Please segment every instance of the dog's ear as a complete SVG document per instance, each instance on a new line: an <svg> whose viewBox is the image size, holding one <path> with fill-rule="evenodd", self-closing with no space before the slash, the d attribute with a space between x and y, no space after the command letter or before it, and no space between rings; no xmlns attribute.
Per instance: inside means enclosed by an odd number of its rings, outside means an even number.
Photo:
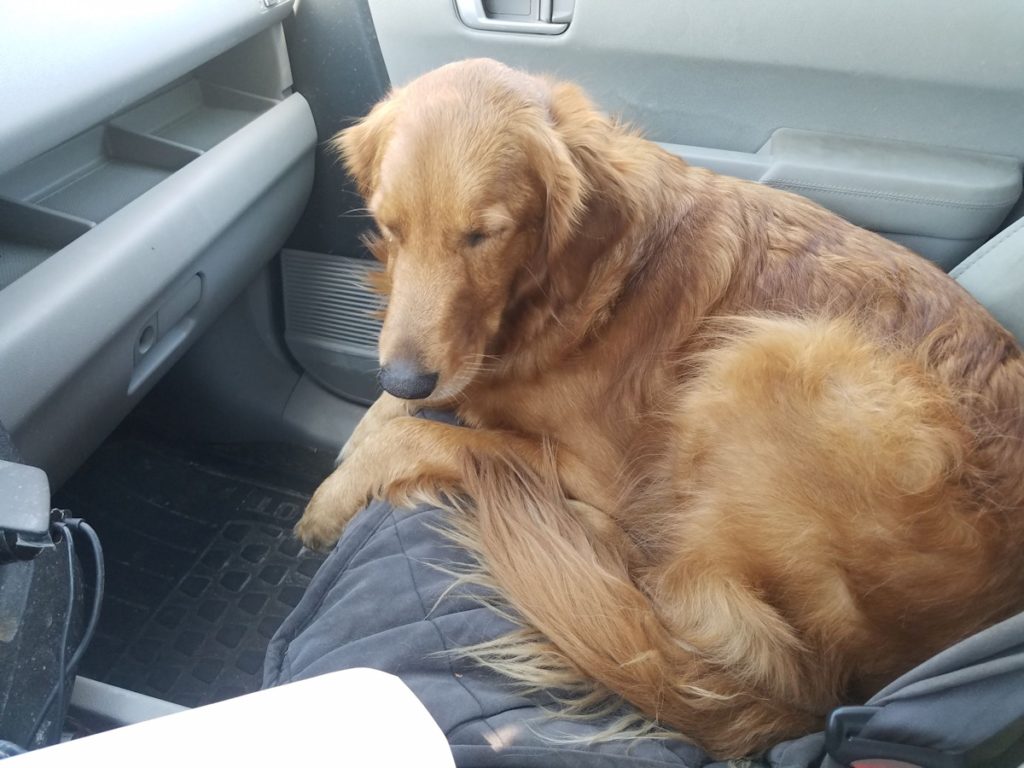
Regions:
<svg viewBox="0 0 1024 768"><path fill-rule="evenodd" d="M569 115L566 111L575 92L585 99L579 90L565 84L542 80L546 93L547 121L535 130L534 167L545 190L546 198L546 214L545 233L546 247L549 252L558 252L570 242L582 218L590 190L590 184L583 169L574 156L563 134Z"/></svg>
<svg viewBox="0 0 1024 768"><path fill-rule="evenodd" d="M544 80L547 89L548 131L553 144L548 153L550 160L540 175L548 189L549 240L554 248L558 248L568 243L584 215L593 191L600 190L600 199L614 203L611 209L624 211L630 206L630 196L616 162L623 159L614 139L622 131L606 115L596 108L582 89L572 83Z"/></svg>
<svg viewBox="0 0 1024 768"><path fill-rule="evenodd" d="M368 201L379 184L379 173L384 148L390 136L397 109L394 94L380 102L359 122L335 135L331 141L332 146L341 156L349 173L354 179L361 195Z"/></svg>

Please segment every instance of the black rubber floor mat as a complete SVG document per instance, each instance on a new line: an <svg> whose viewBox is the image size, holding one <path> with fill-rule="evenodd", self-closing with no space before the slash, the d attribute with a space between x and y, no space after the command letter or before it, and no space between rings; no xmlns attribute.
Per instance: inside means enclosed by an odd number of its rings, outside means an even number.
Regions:
<svg viewBox="0 0 1024 768"><path fill-rule="evenodd" d="M305 449L278 445L187 446L130 436L108 441L58 493L54 503L91 522L104 543L107 567L107 594L97 635L83 662L80 674L188 706L210 703L260 688L263 658L270 637L301 596L323 558L302 549L290 533L312 491L330 469L331 457Z"/></svg>

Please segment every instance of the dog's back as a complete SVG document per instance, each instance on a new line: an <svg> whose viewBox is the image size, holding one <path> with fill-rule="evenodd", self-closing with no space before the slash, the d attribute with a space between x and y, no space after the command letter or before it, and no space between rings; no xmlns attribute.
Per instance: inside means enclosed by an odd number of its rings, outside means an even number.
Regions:
<svg viewBox="0 0 1024 768"><path fill-rule="evenodd" d="M972 499L1004 509L1024 509L1024 356L1018 343L978 302L934 265L888 240L854 226L805 199L776 190L718 176L715 183L731 189L719 199L742 198L754 209L753 219L765 222L763 239L745 232L745 258L738 265L733 287L716 312L737 314L769 312L815 318L841 318L852 324L883 353L909 359L942 388L971 436L963 466L971 467ZM741 233L744 228L740 218L734 226Z"/></svg>

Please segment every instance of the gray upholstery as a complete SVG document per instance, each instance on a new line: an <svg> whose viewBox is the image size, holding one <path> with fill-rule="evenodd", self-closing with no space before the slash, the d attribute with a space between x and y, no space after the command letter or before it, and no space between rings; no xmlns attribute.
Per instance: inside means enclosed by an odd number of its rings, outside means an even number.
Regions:
<svg viewBox="0 0 1024 768"><path fill-rule="evenodd" d="M1024 341L1024 218L1022 218L984 245L954 269L950 274L995 316L1020 341Z"/></svg>

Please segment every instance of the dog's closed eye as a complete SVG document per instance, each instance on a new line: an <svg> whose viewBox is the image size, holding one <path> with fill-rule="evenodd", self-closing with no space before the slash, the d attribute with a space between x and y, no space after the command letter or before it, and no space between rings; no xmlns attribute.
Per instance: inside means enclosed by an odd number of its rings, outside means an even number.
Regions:
<svg viewBox="0 0 1024 768"><path fill-rule="evenodd" d="M402 239L402 232L397 226L389 226L382 223L378 223L378 228L382 236L387 240L393 242L400 242Z"/></svg>
<svg viewBox="0 0 1024 768"><path fill-rule="evenodd" d="M509 227L503 225L498 227L480 228L474 229L467 232L463 235L463 241L466 246L470 248L478 247L486 242L495 240L502 239L511 232Z"/></svg>

